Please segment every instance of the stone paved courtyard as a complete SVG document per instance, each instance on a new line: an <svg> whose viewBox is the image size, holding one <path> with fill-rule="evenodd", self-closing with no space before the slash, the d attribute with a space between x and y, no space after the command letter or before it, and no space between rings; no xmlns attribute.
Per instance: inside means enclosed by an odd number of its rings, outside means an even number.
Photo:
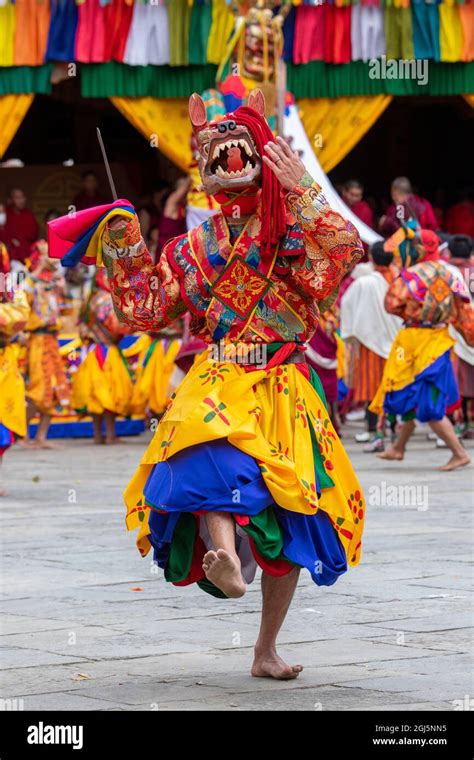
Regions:
<svg viewBox="0 0 474 760"><path fill-rule="evenodd" d="M329 588L317 588L304 572L279 641L282 655L291 662L306 666L299 680L284 683L250 678L249 669L259 621L260 591L256 581L241 601L216 600L195 587L183 589L166 584L149 559L141 559L135 548L134 535L125 531L122 492L144 449L145 437L129 439L116 447L94 447L90 441L66 442L62 451L28 451L17 446L5 456L4 473L10 495L0 500L2 597L0 697L26 709L93 710L315 710L451 710L468 705L474 693L471 681L471 591L473 468L440 475L434 468L448 459L446 450L437 450L421 430L413 440L405 463L383 463L351 441L359 427L346 426L344 439L369 501L362 563Z"/></svg>

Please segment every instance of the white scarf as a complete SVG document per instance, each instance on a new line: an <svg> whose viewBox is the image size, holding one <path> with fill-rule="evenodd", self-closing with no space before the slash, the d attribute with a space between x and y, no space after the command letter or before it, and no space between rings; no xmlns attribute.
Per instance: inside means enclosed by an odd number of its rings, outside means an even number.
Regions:
<svg viewBox="0 0 474 760"><path fill-rule="evenodd" d="M403 323L400 318L385 311L384 300L389 285L382 274L376 270L359 277L348 287L341 300L341 339L346 340L353 337L367 348L383 358L388 357L394 339Z"/></svg>

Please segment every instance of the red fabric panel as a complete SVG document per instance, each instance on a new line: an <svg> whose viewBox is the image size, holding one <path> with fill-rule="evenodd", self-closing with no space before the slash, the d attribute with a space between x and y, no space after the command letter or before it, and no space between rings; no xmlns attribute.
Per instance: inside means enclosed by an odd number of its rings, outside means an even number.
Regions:
<svg viewBox="0 0 474 760"><path fill-rule="evenodd" d="M249 541L252 553L256 561L263 571L272 576L279 577L286 575L293 569L294 565L284 560L269 560L261 556L256 549L254 540L249 535Z"/></svg>

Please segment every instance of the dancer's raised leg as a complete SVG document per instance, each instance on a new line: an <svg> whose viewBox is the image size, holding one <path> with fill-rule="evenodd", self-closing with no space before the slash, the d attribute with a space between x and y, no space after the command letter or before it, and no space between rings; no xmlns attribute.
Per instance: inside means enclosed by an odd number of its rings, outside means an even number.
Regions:
<svg viewBox="0 0 474 760"><path fill-rule="evenodd" d="M222 512L207 512L206 519L208 528L215 550L208 551L203 558L203 567L206 577L229 597L234 598L243 596L246 590L246 586L241 574L241 565L236 551L235 540L235 524L231 514Z"/></svg>

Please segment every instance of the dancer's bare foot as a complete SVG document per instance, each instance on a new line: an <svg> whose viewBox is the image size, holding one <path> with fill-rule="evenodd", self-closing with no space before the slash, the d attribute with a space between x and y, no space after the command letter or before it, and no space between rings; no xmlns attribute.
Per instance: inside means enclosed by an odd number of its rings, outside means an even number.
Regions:
<svg viewBox="0 0 474 760"><path fill-rule="evenodd" d="M255 648L255 655L253 664L251 670L251 675L255 677L262 677L273 678L279 680L291 680L297 678L303 669L303 665L296 665L292 666L287 664L276 652L276 650L271 650L264 653L259 653Z"/></svg>
<svg viewBox="0 0 474 760"><path fill-rule="evenodd" d="M222 548L216 551L208 551L203 558L203 569L207 578L230 598L237 598L243 596L246 591L246 586L242 578L238 561Z"/></svg>
<svg viewBox="0 0 474 760"><path fill-rule="evenodd" d="M395 460L400 461L404 459L404 453L392 447L386 451L378 453L376 456L381 459L388 460Z"/></svg>
<svg viewBox="0 0 474 760"><path fill-rule="evenodd" d="M101 445L105 444L105 440L103 435L100 434L100 435L95 434L94 437L94 444L97 445Z"/></svg>
<svg viewBox="0 0 474 760"><path fill-rule="evenodd" d="M23 448L35 448L37 443L33 440L28 438L27 440L26 438L18 441L18 446L19 446Z"/></svg>
<svg viewBox="0 0 474 760"><path fill-rule="evenodd" d="M437 468L438 471L450 471L470 464L470 458L466 452L464 455L453 455L449 461L444 465Z"/></svg>
<svg viewBox="0 0 474 760"><path fill-rule="evenodd" d="M105 444L108 445L120 445L124 443L122 440L115 436L111 437L107 436L105 439Z"/></svg>
<svg viewBox="0 0 474 760"><path fill-rule="evenodd" d="M44 439L34 440L34 448L49 450L61 450L64 448L62 445L55 443L50 440Z"/></svg>

